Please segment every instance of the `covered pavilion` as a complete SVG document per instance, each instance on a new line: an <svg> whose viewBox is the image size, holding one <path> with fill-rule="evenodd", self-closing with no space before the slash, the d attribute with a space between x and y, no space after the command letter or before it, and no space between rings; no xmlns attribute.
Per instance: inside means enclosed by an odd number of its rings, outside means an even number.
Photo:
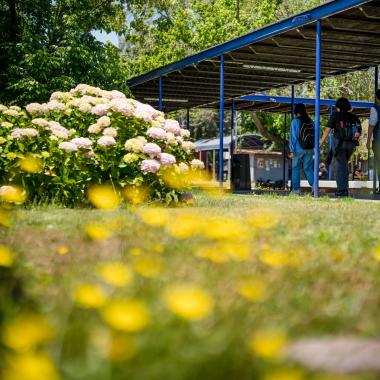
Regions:
<svg viewBox="0 0 380 380"><path fill-rule="evenodd" d="M220 120L219 125L220 144L219 153L219 178L222 179L223 162L223 131L225 106L230 104L232 115L240 101L253 101L246 96L292 85L292 105L295 101L294 85L315 80L315 112L316 132L314 162L315 167L314 196L318 197L319 183L318 175L320 118L322 107L320 96L321 80L323 78L375 67L374 88L378 88L378 66L380 62L380 0L331 0L322 5L254 31L239 37L131 79L128 84L137 99L146 102L166 112L197 107L219 107Z"/></svg>

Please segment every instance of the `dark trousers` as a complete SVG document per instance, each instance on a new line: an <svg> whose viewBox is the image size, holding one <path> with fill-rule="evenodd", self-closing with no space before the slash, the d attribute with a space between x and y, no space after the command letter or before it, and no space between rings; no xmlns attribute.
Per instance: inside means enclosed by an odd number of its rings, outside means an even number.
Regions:
<svg viewBox="0 0 380 380"><path fill-rule="evenodd" d="M380 140L374 140L373 143L374 161L375 166L374 169L374 173L377 173L377 179L379 179L380 177Z"/></svg>
<svg viewBox="0 0 380 380"><path fill-rule="evenodd" d="M355 150L356 146L353 142L348 141L344 141L340 142L336 141L334 154L335 159L336 171L336 177L337 187L338 191L347 191L349 187L349 166L348 164L351 157Z"/></svg>

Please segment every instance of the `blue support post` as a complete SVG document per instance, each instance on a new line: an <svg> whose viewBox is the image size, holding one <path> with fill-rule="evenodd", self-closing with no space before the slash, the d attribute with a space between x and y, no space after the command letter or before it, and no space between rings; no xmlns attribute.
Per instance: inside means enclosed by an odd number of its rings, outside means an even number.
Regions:
<svg viewBox="0 0 380 380"><path fill-rule="evenodd" d="M285 191L286 187L286 140L287 122L287 114L285 111L284 115L284 119L283 136L283 188Z"/></svg>
<svg viewBox="0 0 380 380"><path fill-rule="evenodd" d="M219 185L221 190L223 187L223 140L224 134L223 136L224 124L224 57L223 53L220 57L220 99L219 122Z"/></svg>
<svg viewBox="0 0 380 380"><path fill-rule="evenodd" d="M329 154L332 149L333 145L333 137L332 132L330 132L329 139ZM332 162L331 160L328 170L328 176L329 180L332 180ZM330 107L330 117L333 113L333 107Z"/></svg>
<svg viewBox="0 0 380 380"><path fill-rule="evenodd" d="M319 146L320 124L320 100L321 78L321 61L322 39L322 25L321 20L318 20L316 26L317 30L316 39L316 86L315 109L315 137L314 160L314 197L318 199L319 193Z"/></svg>
<svg viewBox="0 0 380 380"><path fill-rule="evenodd" d="M232 98L231 105L231 154L233 154L235 147L234 134L235 136L235 100L236 99Z"/></svg>
<svg viewBox="0 0 380 380"><path fill-rule="evenodd" d="M376 194L377 186L377 172L378 170L377 165L377 161L376 152L374 149L373 166L373 192L374 196ZM375 93L378 88L379 84L379 73L378 66L375 66L375 76L374 80L375 84ZM370 159L370 149L368 149L368 167L369 169ZM368 172L369 174L369 170L368 168Z"/></svg>
<svg viewBox="0 0 380 380"><path fill-rule="evenodd" d="M188 107L186 110L186 128L189 129L190 129L190 111Z"/></svg>
<svg viewBox="0 0 380 380"><path fill-rule="evenodd" d="M163 109L163 86L162 81L163 83L162 77L163 76L159 77L159 111L162 111Z"/></svg>
<svg viewBox="0 0 380 380"><path fill-rule="evenodd" d="M293 84L291 87L291 120L295 119L294 118L295 102L295 87Z"/></svg>

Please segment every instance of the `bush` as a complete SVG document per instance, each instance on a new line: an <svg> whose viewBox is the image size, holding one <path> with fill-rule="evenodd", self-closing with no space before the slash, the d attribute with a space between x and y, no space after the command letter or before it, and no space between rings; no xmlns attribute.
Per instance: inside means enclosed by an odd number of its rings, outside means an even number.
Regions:
<svg viewBox="0 0 380 380"><path fill-rule="evenodd" d="M200 164L198 160L191 161L194 145L189 141L190 131L181 128L176 120L164 119L164 114L150 106L128 98L120 91L107 91L81 84L68 92L56 92L52 94L49 103L31 103L23 109L17 106L6 107L0 104L0 174L4 185L17 184L27 192L29 201L52 201L61 202L66 205L72 205L84 201L86 190L90 184L100 184L109 183L116 189L143 189L149 198L163 200L169 202L178 200L178 195L188 185L182 181L180 187L176 181L167 179L197 170Z"/></svg>

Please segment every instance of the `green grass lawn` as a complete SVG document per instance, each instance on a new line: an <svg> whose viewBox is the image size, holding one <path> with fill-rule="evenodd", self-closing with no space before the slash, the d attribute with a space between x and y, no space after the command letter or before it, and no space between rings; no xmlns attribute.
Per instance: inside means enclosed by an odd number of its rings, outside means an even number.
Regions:
<svg viewBox="0 0 380 380"><path fill-rule="evenodd" d="M336 201L322 199L231 196L216 198L199 195L195 207L159 209L148 215L125 209L110 212L87 209L62 209L50 207L14 211L14 221L12 227L0 229L0 242L13 252L16 260L12 268L2 270L2 325L6 326L17 314L32 310L46 316L54 327L55 338L40 343L35 349L49 353L63 380L184 379L280 379L338 379L300 367L282 356L287 344L298 338L345 335L363 337L380 337L380 263L373 254L380 243L380 203L348 200ZM149 316L147 325L134 327L123 321L117 326L104 317L104 310L111 301L131 299L142 302ZM175 287L185 283L197 287L201 294L195 292L195 304L181 313L163 294L174 294L174 302L181 302L181 293L175 298ZM99 287L107 300L89 309L74 294L77 288L88 283ZM111 282L99 273L99 264L116 262L129 270L126 283L117 285L118 276L111 272ZM2 361L7 361L7 356L26 354L10 348L1 350ZM374 375L364 373L339 379L374 379ZM89 291L90 302L97 297ZM143 317L136 311L136 321ZM56 252L60 250L69 252L62 255Z"/></svg>

